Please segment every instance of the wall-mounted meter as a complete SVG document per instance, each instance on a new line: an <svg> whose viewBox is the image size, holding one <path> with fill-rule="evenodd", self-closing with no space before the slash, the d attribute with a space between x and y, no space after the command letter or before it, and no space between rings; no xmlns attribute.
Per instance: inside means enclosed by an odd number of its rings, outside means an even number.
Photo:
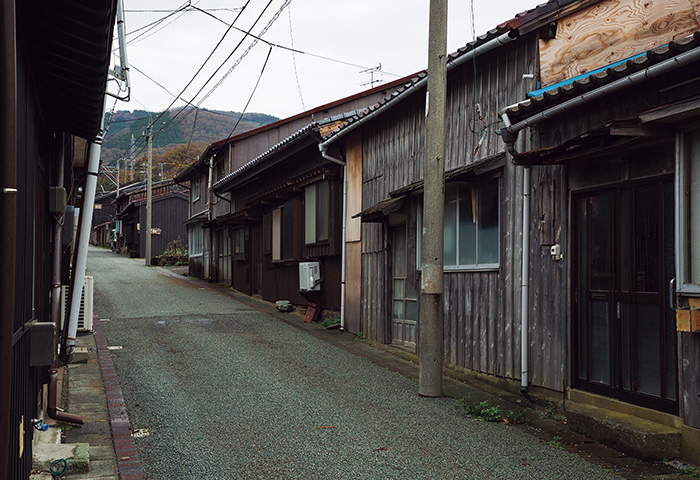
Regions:
<svg viewBox="0 0 700 480"><path fill-rule="evenodd" d="M309 291L321 291L321 277L320 262L301 262L299 265L299 271L300 291L304 292Z"/></svg>

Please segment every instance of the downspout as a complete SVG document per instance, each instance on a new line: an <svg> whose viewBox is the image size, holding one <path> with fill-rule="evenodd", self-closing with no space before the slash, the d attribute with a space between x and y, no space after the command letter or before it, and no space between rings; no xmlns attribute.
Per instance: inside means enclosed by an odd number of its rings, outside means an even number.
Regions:
<svg viewBox="0 0 700 480"><path fill-rule="evenodd" d="M334 163L341 165L343 169L343 188L342 211L342 231L341 254L341 302L340 331L345 331L346 277L346 263L347 247L346 237L347 215L347 163L337 158L332 157L327 154L327 147L323 143L319 145L319 150L323 158Z"/></svg>
<svg viewBox="0 0 700 480"><path fill-rule="evenodd" d="M56 333L54 349L54 361L49 370L49 384L47 396L47 407L46 412L49 417L58 421L76 424L83 424L82 417L64 412L57 407L58 399L58 390L57 386L58 378L58 345L60 340L61 278L61 269L63 226L56 217L53 229L53 244L51 274L52 289L51 294L51 322L55 324ZM61 150L59 154L58 170L55 183L57 187L63 187L65 179L65 133L61 139Z"/></svg>
<svg viewBox="0 0 700 480"><path fill-rule="evenodd" d="M80 228L78 234L79 241L75 255L72 284L70 289L69 320L64 329L61 358L66 364L71 362L73 356L77 332L78 319L87 260L88 248L88 243L94 210L96 187L100 160L101 146L104 133L104 113L108 97L105 95L103 108L100 114L101 121L100 130L95 140L91 143L83 196L83 201L80 212ZM85 312L87 316L93 312Z"/></svg>
<svg viewBox="0 0 700 480"><path fill-rule="evenodd" d="M529 389L529 320L529 259L530 237L530 224L529 217L531 192L530 175L530 168L526 167L523 170L523 206L522 217L523 221L522 234L522 254L521 287L521 394L527 394Z"/></svg>

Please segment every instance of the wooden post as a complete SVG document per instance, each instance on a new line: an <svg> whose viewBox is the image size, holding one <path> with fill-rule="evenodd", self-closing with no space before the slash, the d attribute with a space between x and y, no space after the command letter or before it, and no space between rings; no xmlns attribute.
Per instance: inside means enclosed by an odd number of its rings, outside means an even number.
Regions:
<svg viewBox="0 0 700 480"><path fill-rule="evenodd" d="M440 397L442 393L443 333L443 295L444 193L444 182L446 73L447 0L430 0L430 11L426 125L426 155L424 163L424 192L423 221L424 233L422 247L422 270L420 303L419 342L420 369L419 376L419 395L429 397Z"/></svg>

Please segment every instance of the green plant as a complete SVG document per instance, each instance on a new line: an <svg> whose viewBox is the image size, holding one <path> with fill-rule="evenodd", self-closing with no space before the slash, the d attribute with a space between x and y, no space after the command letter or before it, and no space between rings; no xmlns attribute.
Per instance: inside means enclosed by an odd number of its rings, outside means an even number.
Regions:
<svg viewBox="0 0 700 480"><path fill-rule="evenodd" d="M510 410L507 416L507 420L512 423L524 423L526 418L526 412L525 410L517 411Z"/></svg>
<svg viewBox="0 0 700 480"><path fill-rule="evenodd" d="M463 411L468 416L490 422L499 422L504 420L503 412L500 406L493 404L489 401L485 400L479 403L473 402L467 397L455 402L454 407L460 411Z"/></svg>
<svg viewBox="0 0 700 480"><path fill-rule="evenodd" d="M322 321L322 325L325 329L331 326L336 325L340 323L340 318L338 317L327 317Z"/></svg>
<svg viewBox="0 0 700 480"><path fill-rule="evenodd" d="M557 436L556 436L547 442L548 445L559 449L564 450L564 447L561 442L561 437Z"/></svg>
<svg viewBox="0 0 700 480"><path fill-rule="evenodd" d="M700 471L696 468L690 466L686 466L684 467L678 468L678 472L682 474L690 476L694 478L700 478Z"/></svg>

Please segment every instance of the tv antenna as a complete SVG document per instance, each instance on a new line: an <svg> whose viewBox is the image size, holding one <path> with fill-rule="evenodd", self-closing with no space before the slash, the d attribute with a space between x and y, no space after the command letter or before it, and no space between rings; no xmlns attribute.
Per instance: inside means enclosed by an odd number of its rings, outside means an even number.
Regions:
<svg viewBox="0 0 700 480"><path fill-rule="evenodd" d="M377 67L370 68L360 71L359 73L370 73L370 81L364 83L360 86L365 86L369 85L371 89L377 84L383 82L383 77L381 72L382 66L380 62ZM375 73L377 74L377 78L375 78Z"/></svg>

